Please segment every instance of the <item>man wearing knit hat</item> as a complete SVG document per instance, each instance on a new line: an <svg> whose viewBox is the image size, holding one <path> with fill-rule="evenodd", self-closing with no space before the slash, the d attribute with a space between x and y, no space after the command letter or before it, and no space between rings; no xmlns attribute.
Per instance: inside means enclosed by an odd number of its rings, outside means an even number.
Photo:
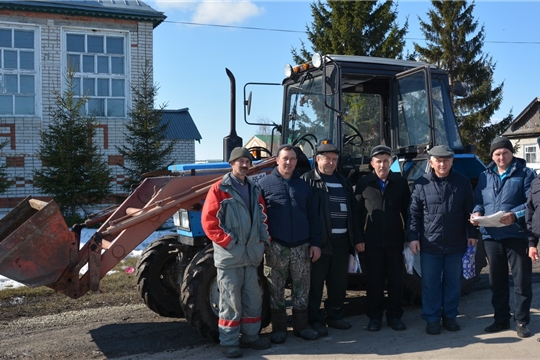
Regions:
<svg viewBox="0 0 540 360"><path fill-rule="evenodd" d="M212 186L206 197L201 214L203 228L208 238L212 241L214 250L214 262L217 269L217 282L220 292L218 325L220 342L224 356L230 358L242 356L241 348L248 348L260 350L270 348L270 341L259 336L262 308L262 294L258 279L258 267L262 261L265 247L269 247L270 241L265 222L264 203L259 189L247 176L252 160L251 154L244 148L238 147L232 150L229 160L232 170Z"/></svg>
<svg viewBox="0 0 540 360"><path fill-rule="evenodd" d="M524 221L526 209L526 203L530 190L530 186L535 177L534 171L526 166L525 160L513 156L513 144L505 137L497 137L491 142L490 152L493 161L489 164L487 170L480 174L477 187L475 191L475 206L473 212L473 217L491 215L501 211L505 212L498 227L481 227L485 249L489 262L489 277L492 293L491 303L494 309L494 322L485 328L485 332L496 332L509 329L511 316L509 303L510 297L508 275L508 263L511 268L514 286L514 319L516 323L516 332L519 337L528 337L532 335L527 326L530 320L530 308L532 297L532 265L531 260L528 256L528 241ZM479 224L471 218L472 225Z"/></svg>

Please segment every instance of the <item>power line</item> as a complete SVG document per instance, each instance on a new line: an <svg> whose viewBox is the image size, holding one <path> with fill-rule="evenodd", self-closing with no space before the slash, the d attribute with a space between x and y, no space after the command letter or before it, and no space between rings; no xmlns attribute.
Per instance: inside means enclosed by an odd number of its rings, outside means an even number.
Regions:
<svg viewBox="0 0 540 360"><path fill-rule="evenodd" d="M197 23L192 22L174 21L170 21L166 20L163 22L165 22L188 25L202 26L215 27L227 28L242 29L248 30L269 31L277 32L300 33L305 33L305 31L290 30L284 29L263 28L253 27L248 27L228 25L211 24Z"/></svg>
<svg viewBox="0 0 540 360"><path fill-rule="evenodd" d="M188 25L199 26L215 27L247 30L266 31L277 32L296 33L305 33L305 31L294 30L286 29L264 28L256 27L250 27L229 25L211 24L190 22L165 20L164 22L169 23ZM501 44L507 44L530 45L540 45L540 41L499 41L495 40L493 41L485 40L484 43ZM427 41L423 38L409 38L405 37L404 40L423 41Z"/></svg>

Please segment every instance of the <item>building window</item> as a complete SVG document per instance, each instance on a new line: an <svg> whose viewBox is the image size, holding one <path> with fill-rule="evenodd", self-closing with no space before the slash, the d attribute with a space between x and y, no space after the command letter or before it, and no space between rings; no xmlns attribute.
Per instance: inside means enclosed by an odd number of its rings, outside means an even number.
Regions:
<svg viewBox="0 0 540 360"><path fill-rule="evenodd" d="M117 34L89 34L66 32L66 61L68 69L75 73L73 88L75 96L86 96L88 100L85 106L85 113L92 116L109 117L126 117L126 88L127 84L126 77L126 50L127 36Z"/></svg>
<svg viewBox="0 0 540 360"><path fill-rule="evenodd" d="M7 28L0 26L0 115L36 115L36 92L37 67L36 63L37 59L36 52L36 30L25 28Z"/></svg>
<svg viewBox="0 0 540 360"><path fill-rule="evenodd" d="M536 154L536 150L537 146L535 145L525 145L524 148L525 159L527 163L534 163L538 162L535 160L537 159Z"/></svg>

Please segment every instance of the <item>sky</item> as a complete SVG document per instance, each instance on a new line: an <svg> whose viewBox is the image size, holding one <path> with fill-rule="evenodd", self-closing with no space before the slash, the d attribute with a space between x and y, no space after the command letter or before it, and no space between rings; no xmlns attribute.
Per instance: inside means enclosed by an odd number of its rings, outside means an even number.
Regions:
<svg viewBox="0 0 540 360"><path fill-rule="evenodd" d="M230 120L231 85L225 71L226 67L234 74L236 81L236 129L244 144L255 134L259 133L259 127L244 123L243 95L245 84L249 82L266 83L281 83L284 77L283 68L288 63L292 63L291 48L300 49L302 42L312 51L305 32L312 19L310 5L313 1L214 1L144 0L149 5L165 14L168 18L154 30L154 81L159 87L157 104L166 104L167 109L188 109L202 137L195 147L196 160L222 159L223 138L229 134ZM539 1L493 1L477 0L472 14L485 31L484 54L490 56L495 64L494 86L504 82L503 103L491 121L497 122L512 112L515 118L539 95L540 72L536 63L540 56L540 41L537 37L540 8ZM281 122L282 87L249 86L253 93L251 122L269 121L277 123ZM409 26L406 49L413 51L413 42L426 46L419 24L420 19L427 22L427 13L431 6L430 1L400 0L397 5L398 23L403 26L408 17Z"/></svg>

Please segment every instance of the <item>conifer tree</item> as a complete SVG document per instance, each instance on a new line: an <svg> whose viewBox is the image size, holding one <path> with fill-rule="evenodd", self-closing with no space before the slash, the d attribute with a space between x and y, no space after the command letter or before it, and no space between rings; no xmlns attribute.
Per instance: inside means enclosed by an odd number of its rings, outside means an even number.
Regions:
<svg viewBox="0 0 540 360"><path fill-rule="evenodd" d="M456 115L462 136L465 144L476 144L477 154L485 161L489 161L489 144L494 136L500 135L513 119L511 113L497 125L490 124L491 117L499 108L502 101L503 83L496 85L493 78L496 65L491 56L483 52L483 46L485 35L485 30L483 26L479 27L478 21L473 18L474 3L470 5L465 1L432 1L432 8L427 13L428 21L420 21L421 30L426 38L426 46L422 47L418 43L414 43L415 50L420 56L420 60L435 64L444 70L448 72L451 86L461 81L468 85L469 93L463 97L453 96L454 111Z"/></svg>
<svg viewBox="0 0 540 360"><path fill-rule="evenodd" d="M123 187L128 191L134 185L142 181L142 174L153 171L164 170L172 161L171 156L176 145L176 141L167 141L166 134L168 123L162 122L162 117L166 104L162 104L155 108L155 101L159 88L152 80L152 67L146 67L142 72L138 83L130 85L133 98L131 108L128 112L129 119L126 124L125 144L116 148L126 161L124 168L128 177Z"/></svg>
<svg viewBox="0 0 540 360"><path fill-rule="evenodd" d="M69 226L75 220L80 218L79 211L84 211L83 206L97 204L106 198L110 193L110 170L99 147L93 140L96 133L95 127L98 121L92 116L83 114L85 102L88 100L84 97L76 97L74 90L74 72L67 71L66 80L66 89L63 93L55 92L55 106L50 109L51 119L49 126L41 132L41 144L37 154L42 162L42 169L34 171L34 184L41 189L42 193L51 195L58 204Z"/></svg>
<svg viewBox="0 0 540 360"><path fill-rule="evenodd" d="M400 28L397 22L397 8L392 1L379 2L375 1L329 1L325 4L320 0L310 5L313 18L311 26L306 25L306 30L313 52L320 52L326 54L373 56L391 58L401 58L405 43L404 37L408 28L408 21ZM303 42L300 51L292 49L293 60L297 63L301 63L311 60L312 55Z"/></svg>

